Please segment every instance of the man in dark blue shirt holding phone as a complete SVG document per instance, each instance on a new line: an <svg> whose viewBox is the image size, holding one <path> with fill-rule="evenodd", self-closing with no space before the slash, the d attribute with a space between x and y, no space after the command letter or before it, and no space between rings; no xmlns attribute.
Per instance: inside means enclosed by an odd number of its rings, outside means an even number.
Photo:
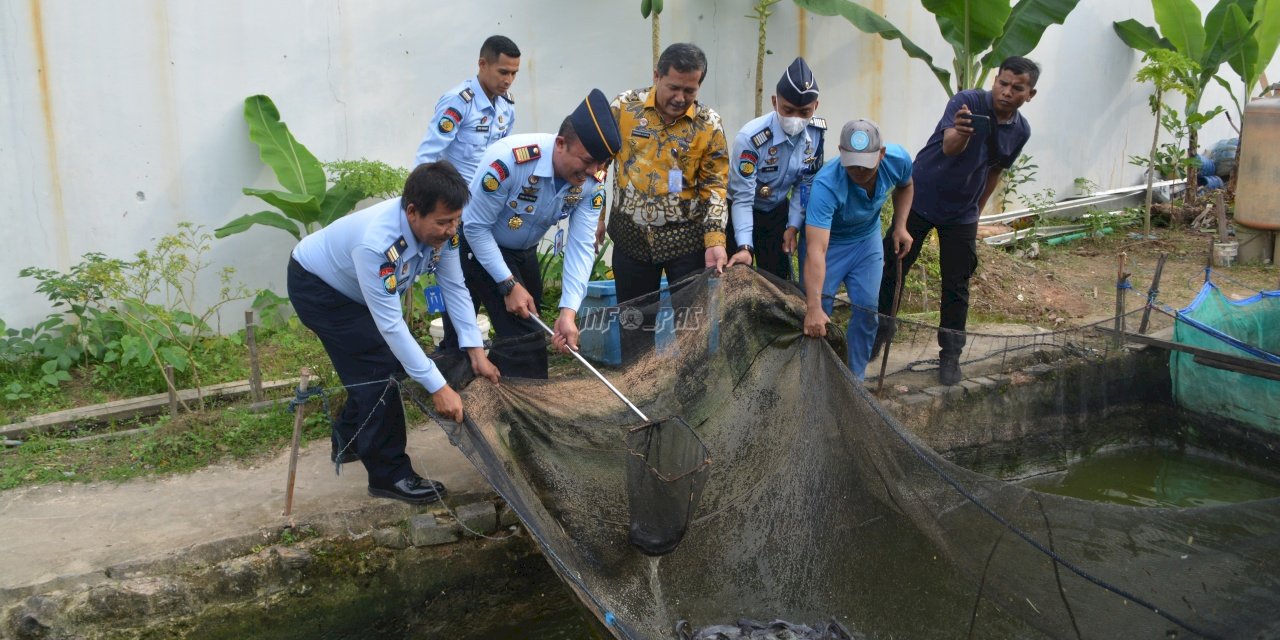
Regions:
<svg viewBox="0 0 1280 640"><path fill-rule="evenodd" d="M961 91L951 98L932 136L914 160L915 195L906 224L913 243L901 262L904 273L912 267L930 229L938 229L941 276L940 327L938 338L940 349L939 382L950 386L961 381L959 361L965 342L970 279L977 266L976 238L979 214L995 189L1003 171L1014 164L1030 136L1030 125L1017 109L1035 96L1040 69L1033 61L1013 55L1002 62L990 92L977 89ZM892 310L897 266L891 233L885 237L885 266L880 286L879 312L888 316ZM885 322L877 332L872 358L892 336L893 326Z"/></svg>

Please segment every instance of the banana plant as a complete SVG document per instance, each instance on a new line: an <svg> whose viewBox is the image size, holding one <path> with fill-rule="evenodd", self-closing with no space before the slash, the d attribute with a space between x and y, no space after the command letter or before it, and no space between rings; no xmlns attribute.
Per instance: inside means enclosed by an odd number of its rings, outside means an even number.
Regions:
<svg viewBox="0 0 1280 640"><path fill-rule="evenodd" d="M664 8L664 4L663 0L641 0L640 9L643 18L651 20L651 40L653 65L656 70L660 52L660 27L659 16Z"/></svg>
<svg viewBox="0 0 1280 640"><path fill-rule="evenodd" d="M256 197L279 210L265 210L242 216L215 230L215 236L221 238L241 232L259 224L284 230L297 238L324 226L350 212L366 194L342 181L329 187L323 164L292 135L271 99L264 95L255 95L245 99L244 116L249 128L250 139L258 146L261 160L273 170L283 190L243 188L242 193Z"/></svg>
<svg viewBox="0 0 1280 640"><path fill-rule="evenodd" d="M928 66L950 97L960 90L980 87L985 84L987 75L1009 56L1024 56L1035 48L1047 28L1053 24L1062 24L1080 0L1021 0L1014 4L1009 0L920 0L922 6L934 16L941 34L954 51L950 70L935 64L933 56L911 40L899 29L883 17L853 0L794 0L800 8L820 15L845 17L853 26L865 33L878 35L887 40L898 40L908 56L921 60Z"/></svg>
<svg viewBox="0 0 1280 640"><path fill-rule="evenodd" d="M1148 54L1152 49L1168 49L1178 52L1195 63L1199 70L1183 111L1189 128L1187 156L1195 159L1198 154L1198 131L1206 122L1224 111L1220 106L1203 114L1200 110L1200 101L1209 83L1215 80L1231 91L1231 87L1217 75L1222 64L1229 63L1246 82L1246 94L1274 54L1280 38L1280 0L1220 0L1204 17L1193 0L1151 0L1159 31L1132 19L1114 23L1114 30L1123 42L1134 49ZM1194 201L1198 179L1198 164L1188 166L1187 187L1188 201Z"/></svg>

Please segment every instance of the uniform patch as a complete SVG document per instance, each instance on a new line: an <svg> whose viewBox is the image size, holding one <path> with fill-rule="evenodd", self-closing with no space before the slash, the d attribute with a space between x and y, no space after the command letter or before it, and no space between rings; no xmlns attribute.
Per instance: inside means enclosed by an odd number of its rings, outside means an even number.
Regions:
<svg viewBox="0 0 1280 640"><path fill-rule="evenodd" d="M469 88L464 88L458 95L466 102L468 103L472 101L474 97L474 92Z"/></svg>
<svg viewBox="0 0 1280 640"><path fill-rule="evenodd" d="M460 241L459 235L455 233L450 240L449 244L451 248L456 249L459 247Z"/></svg>
<svg viewBox="0 0 1280 640"><path fill-rule="evenodd" d="M541 155L539 146L535 144L519 147L513 149L513 155L517 164L521 164L540 159Z"/></svg>
<svg viewBox="0 0 1280 640"><path fill-rule="evenodd" d="M771 140L773 136L773 132L771 128L766 128L751 136L750 140L753 145L758 148L763 146Z"/></svg>
<svg viewBox="0 0 1280 640"><path fill-rule="evenodd" d="M493 172L486 172L482 179L482 187L485 192L490 193L495 192L499 186L499 179L495 176Z"/></svg>
<svg viewBox="0 0 1280 640"><path fill-rule="evenodd" d="M758 160L758 155L752 151L744 149L740 155L738 169L740 174L748 177L754 174L756 169L756 163Z"/></svg>
<svg viewBox="0 0 1280 640"><path fill-rule="evenodd" d="M395 273L395 267L394 263L387 262L380 265L379 270L379 278L384 278Z"/></svg>
<svg viewBox="0 0 1280 640"><path fill-rule="evenodd" d="M460 112L451 107L446 109L438 124L439 132L447 134L453 132L457 125L461 122L462 116Z"/></svg>
<svg viewBox="0 0 1280 640"><path fill-rule="evenodd" d="M593 197L591 201L591 205L592 209L599 210L603 207L605 198L603 192L597 192Z"/></svg>
<svg viewBox="0 0 1280 640"><path fill-rule="evenodd" d="M500 160L494 160L490 165L495 171L499 181L505 180L509 175L509 170L505 163Z"/></svg>
<svg viewBox="0 0 1280 640"><path fill-rule="evenodd" d="M813 117L810 121L810 125L815 127L819 129L826 130L827 126L825 119L818 117Z"/></svg>

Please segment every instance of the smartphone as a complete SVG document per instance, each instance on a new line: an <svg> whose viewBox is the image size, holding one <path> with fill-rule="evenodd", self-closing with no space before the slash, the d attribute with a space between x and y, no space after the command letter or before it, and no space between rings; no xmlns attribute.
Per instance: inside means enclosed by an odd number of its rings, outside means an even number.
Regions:
<svg viewBox="0 0 1280 640"><path fill-rule="evenodd" d="M974 135L984 137L990 134L991 130L991 120L989 116L970 113L968 116L970 119L970 125L974 130Z"/></svg>

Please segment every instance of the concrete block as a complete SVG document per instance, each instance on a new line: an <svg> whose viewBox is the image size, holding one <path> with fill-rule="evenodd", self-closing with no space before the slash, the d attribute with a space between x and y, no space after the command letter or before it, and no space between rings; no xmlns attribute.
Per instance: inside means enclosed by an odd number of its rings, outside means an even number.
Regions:
<svg viewBox="0 0 1280 640"><path fill-rule="evenodd" d="M498 509L498 523L500 527L504 528L519 524L520 520L513 508L510 505L504 504Z"/></svg>
<svg viewBox="0 0 1280 640"><path fill-rule="evenodd" d="M959 381L958 386L964 389L966 393L975 394L982 391L983 387L980 383L974 380L967 379Z"/></svg>
<svg viewBox="0 0 1280 640"><path fill-rule="evenodd" d="M988 378L995 382L996 386L1003 387L1011 384L1011 376L1004 374L989 374Z"/></svg>
<svg viewBox="0 0 1280 640"><path fill-rule="evenodd" d="M489 501L482 501L461 506L455 510L455 514L459 521L465 528L480 534L488 534L494 532L497 528L497 513L494 504Z"/></svg>
<svg viewBox="0 0 1280 640"><path fill-rule="evenodd" d="M458 535L456 531L456 525L439 523L433 514L422 514L411 518L409 522L409 534L410 542L416 546L432 546L451 543L458 540Z"/></svg>
<svg viewBox="0 0 1280 640"><path fill-rule="evenodd" d="M1041 363L1024 368L1023 372L1035 377L1039 377L1045 375L1054 371L1054 367L1052 365Z"/></svg>
<svg viewBox="0 0 1280 640"><path fill-rule="evenodd" d="M311 554L304 550L292 547L276 545L272 547L272 551L279 559L282 567L286 570L299 570L310 564L312 560Z"/></svg>
<svg viewBox="0 0 1280 640"><path fill-rule="evenodd" d="M399 527L386 527L388 528L377 529L372 532L374 542L380 547L399 550L407 548L409 545L404 533Z"/></svg>
<svg viewBox="0 0 1280 640"><path fill-rule="evenodd" d="M899 400L903 405L908 407L919 406L933 402L934 396L924 393L912 393L900 397Z"/></svg>
<svg viewBox="0 0 1280 640"><path fill-rule="evenodd" d="M981 377L970 379L982 387L989 389L997 386L997 382L989 377L983 376Z"/></svg>
<svg viewBox="0 0 1280 640"><path fill-rule="evenodd" d="M928 387L922 390L923 393L936 398L942 398L948 396L948 387L944 386L934 386L932 387Z"/></svg>

